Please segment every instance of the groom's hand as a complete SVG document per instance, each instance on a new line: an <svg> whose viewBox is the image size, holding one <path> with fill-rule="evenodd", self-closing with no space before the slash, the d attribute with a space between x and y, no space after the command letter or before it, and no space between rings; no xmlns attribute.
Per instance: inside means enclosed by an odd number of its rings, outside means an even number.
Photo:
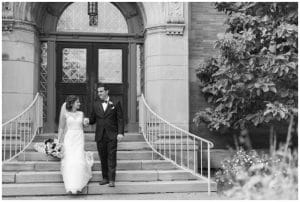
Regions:
<svg viewBox="0 0 300 202"><path fill-rule="evenodd" d="M122 134L118 134L117 137L118 142L119 142L123 139L123 135Z"/></svg>

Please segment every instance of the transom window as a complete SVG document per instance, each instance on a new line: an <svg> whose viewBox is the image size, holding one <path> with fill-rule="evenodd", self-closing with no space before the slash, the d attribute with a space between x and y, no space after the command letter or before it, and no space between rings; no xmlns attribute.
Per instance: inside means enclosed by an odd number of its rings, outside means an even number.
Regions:
<svg viewBox="0 0 300 202"><path fill-rule="evenodd" d="M86 32L109 33L128 33L127 23L124 17L120 11L112 4L108 2L98 2L98 26L89 26L88 3L86 2L76 2L69 5L64 11L60 17L57 26L57 32Z"/></svg>

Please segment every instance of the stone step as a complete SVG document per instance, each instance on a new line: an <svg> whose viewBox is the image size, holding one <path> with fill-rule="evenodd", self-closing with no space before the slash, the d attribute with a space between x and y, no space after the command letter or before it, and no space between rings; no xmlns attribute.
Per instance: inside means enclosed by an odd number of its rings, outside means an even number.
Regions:
<svg viewBox="0 0 300 202"><path fill-rule="evenodd" d="M152 160L152 151L118 151L117 154L117 159L120 160ZM48 156L45 154L37 152L26 152L21 154L20 154L17 159L21 161L25 159L27 161L60 161L59 159ZM95 160L99 160L99 156L97 151L93 151L94 158ZM154 153L153 155L154 159L157 159L158 157L159 156Z"/></svg>
<svg viewBox="0 0 300 202"><path fill-rule="evenodd" d="M185 171L179 170L122 170L117 172L116 179L117 182L124 181L132 182L137 181L162 181L183 180L194 180L198 179L190 173ZM2 183L45 183L49 182L54 183L63 183L62 174L58 171L53 172L20 172L16 173L4 172L2 174ZM99 182L102 178L101 171L93 171L93 176L90 182Z"/></svg>
<svg viewBox="0 0 300 202"><path fill-rule="evenodd" d="M17 161L13 162L9 162L2 165L2 171L5 172L9 172L30 171L59 171L60 169L60 162L54 161L45 162L41 161L26 161L24 162L20 161ZM169 162L164 160L118 160L117 163L117 170L165 170L178 169L176 166ZM93 164L92 170L97 171L101 170L101 166L100 161L95 161L94 166Z"/></svg>
<svg viewBox="0 0 300 202"><path fill-rule="evenodd" d="M143 142L144 140L144 136L138 133L125 133L124 138L121 140L124 142ZM37 135L34 140L34 142L44 142L44 140L51 138L57 138L57 133L45 133L43 134ZM86 133L84 134L85 140L85 142L90 142L88 141L94 142L95 140L95 133Z"/></svg>
<svg viewBox="0 0 300 202"><path fill-rule="evenodd" d="M151 149L146 142L125 142L121 141L118 145L117 147L118 151L125 151L142 150L151 150ZM97 147L96 142L85 142L85 150L88 151L97 151ZM34 146L35 143L32 143L27 149L26 151L35 151Z"/></svg>
<svg viewBox="0 0 300 202"><path fill-rule="evenodd" d="M116 182L116 187L112 188L105 185L101 186L97 183L89 183L83 194L124 194L155 193L180 192L207 192L207 183L204 181L193 180L191 181L165 181L143 182ZM31 184L3 184L2 189L2 196L32 196L55 195L65 195L65 189L63 183L33 183ZM216 184L212 182L211 187L212 191L216 191Z"/></svg>

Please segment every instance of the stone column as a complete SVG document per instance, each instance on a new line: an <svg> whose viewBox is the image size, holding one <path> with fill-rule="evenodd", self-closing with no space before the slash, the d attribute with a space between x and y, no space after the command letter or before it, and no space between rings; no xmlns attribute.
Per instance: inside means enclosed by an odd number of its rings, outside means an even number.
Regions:
<svg viewBox="0 0 300 202"><path fill-rule="evenodd" d="M3 3L2 14L2 117L4 122L12 118L23 111L33 100L34 97L38 90L38 69L39 45L36 33L35 25L31 22L20 19L15 19L15 14L13 10L17 8L14 2Z"/></svg>
<svg viewBox="0 0 300 202"><path fill-rule="evenodd" d="M187 3L166 2L164 3L158 3L154 6L155 3L152 3L152 9L149 2L148 13L145 41L145 91L146 99L152 109L166 120L188 131L189 119L189 112L188 67L188 35L186 25L185 9L187 9ZM159 15L162 9L164 15ZM145 7L147 10L147 5Z"/></svg>

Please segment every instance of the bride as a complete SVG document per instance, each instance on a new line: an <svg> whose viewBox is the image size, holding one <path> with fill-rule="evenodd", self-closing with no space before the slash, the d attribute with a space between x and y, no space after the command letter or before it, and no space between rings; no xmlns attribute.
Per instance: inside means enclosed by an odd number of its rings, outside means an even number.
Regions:
<svg viewBox="0 0 300 202"><path fill-rule="evenodd" d="M85 152L84 147L84 135L83 131L84 117L83 112L79 111L80 105L79 97L73 95L67 96L66 102L62 105L60 115L58 134L59 143L63 143L63 157L61 161L61 171L63 178L65 188L67 193L72 194L76 194L81 193L83 189L91 178L92 176L93 154L92 152Z"/></svg>

